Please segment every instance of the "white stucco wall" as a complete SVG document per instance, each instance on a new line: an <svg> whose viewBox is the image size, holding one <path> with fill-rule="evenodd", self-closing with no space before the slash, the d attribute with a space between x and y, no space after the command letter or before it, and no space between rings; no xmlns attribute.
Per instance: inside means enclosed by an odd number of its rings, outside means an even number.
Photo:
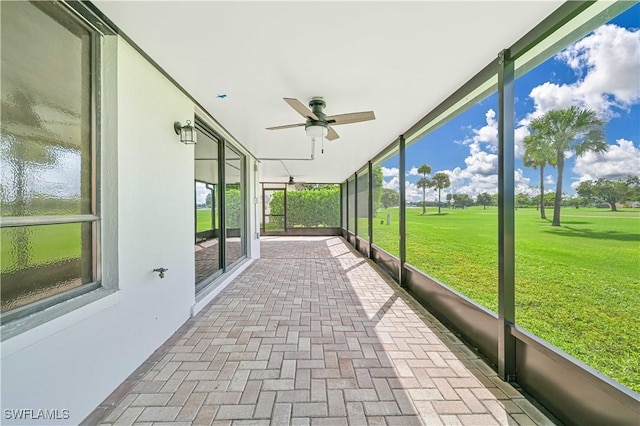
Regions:
<svg viewBox="0 0 640 426"><path fill-rule="evenodd" d="M106 66L117 67L117 99L113 99L113 92L104 95L116 104L105 108L103 120L108 126L103 139L103 183L109 183L103 208L103 240L111 242L103 254L105 285L117 288L115 292L2 342L2 424L78 424L150 355L188 319L195 304L194 290L193 211L194 202L193 185L194 173L193 146L181 144L173 129L173 121L194 121L194 105L189 99L127 43L113 37L118 51L107 52ZM23 422L7 420L4 412L8 409L49 409L68 410L70 419ZM249 246L255 244L255 218L251 218L247 234ZM169 268L165 278L161 279L152 270L158 267ZM250 168L253 174L253 160L249 158Z"/></svg>

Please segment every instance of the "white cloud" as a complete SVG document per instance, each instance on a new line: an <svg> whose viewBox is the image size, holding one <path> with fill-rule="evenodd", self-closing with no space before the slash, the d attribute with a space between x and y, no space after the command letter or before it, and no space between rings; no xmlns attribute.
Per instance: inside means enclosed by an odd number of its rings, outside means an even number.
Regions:
<svg viewBox="0 0 640 426"><path fill-rule="evenodd" d="M449 175L451 185L447 192L455 194L466 194L475 199L478 194L485 192L492 193L496 193L498 188L498 178L497 174L478 174L471 171L468 167L464 169L457 167L452 170L441 170ZM475 157L473 152L465 161ZM494 155L480 151L480 155ZM474 159L468 162L474 163Z"/></svg>
<svg viewBox="0 0 640 426"><path fill-rule="evenodd" d="M555 179L553 175L547 175L544 180L546 185L555 185Z"/></svg>
<svg viewBox="0 0 640 426"><path fill-rule="evenodd" d="M498 175L493 175L489 176L473 175L470 179L459 181L454 188L453 184L449 190L451 193L462 194L466 194L475 199L478 194L485 192L493 194L498 192Z"/></svg>
<svg viewBox="0 0 640 426"><path fill-rule="evenodd" d="M206 189L207 188L203 185L196 185L196 203L198 204L202 204L206 203L206 198L210 191Z"/></svg>
<svg viewBox="0 0 640 426"><path fill-rule="evenodd" d="M486 125L478 129L470 129L474 135L462 142L469 148L469 154L464 160L466 167L457 167L452 170L438 170L438 172L446 172L449 176L451 186L442 193L466 194L473 198L483 192L496 193L498 188L497 183L498 157L495 152L497 147L497 124L495 111L488 109L485 115ZM433 195L426 197L430 199L437 199L437 191L432 191Z"/></svg>
<svg viewBox="0 0 640 426"><path fill-rule="evenodd" d="M574 99L574 85L559 85L555 83L547 82L533 88L529 95L534 100L535 110L527 121L529 121L533 118L539 117L543 115L547 112L554 109L563 109L575 104L581 104L578 100Z"/></svg>
<svg viewBox="0 0 640 426"><path fill-rule="evenodd" d="M473 198L482 192L496 193L498 189L497 183L498 159L497 151L498 139L498 122L496 118L496 112L492 109L488 109L485 114L485 125L477 129L470 128L473 135L461 143L469 147L469 154L464 161L466 166L463 168L457 167L452 170L441 170L449 175L451 185L445 193L460 194L466 194ZM516 135L520 135L520 146L525 135L528 134L528 128L524 131L518 130Z"/></svg>
<svg viewBox="0 0 640 426"><path fill-rule="evenodd" d="M530 133L529 125L531 120L551 110L576 105L592 108L610 118L615 112L612 108L628 108L634 103L640 101L640 85L637 80L640 73L640 31L623 28L613 25L605 25L559 54L556 59L563 61L575 71L579 80L571 84L544 83L532 89L529 95L534 101L534 111L521 120L515 128L515 156L520 159L524 153L524 140ZM469 147L469 155L465 160L465 167L448 170L451 182L450 192L467 194L473 197L482 192L497 193L497 183L498 157L496 153L498 142L498 124L495 111L489 108L485 115L485 124L477 129L470 129L473 134L461 143ZM622 140L605 154L589 153L576 161L575 173L598 177L640 174L640 152L630 142ZM514 174L517 193L537 194L537 187L532 187L529 180L519 168ZM551 174L544 178L547 186L555 186L555 179ZM417 176L417 168L413 167L408 174ZM570 158L573 153L567 153L565 157Z"/></svg>
<svg viewBox="0 0 640 426"><path fill-rule="evenodd" d="M521 158L524 154L525 150L524 145L524 139L531 134L527 124L519 127L515 127L514 136L515 141L514 142L515 146L514 150L514 154L516 158Z"/></svg>
<svg viewBox="0 0 640 426"><path fill-rule="evenodd" d="M454 188L464 184L465 180L469 179L473 175L464 169L459 168L461 167L457 167L452 170L444 170L449 176L451 187Z"/></svg>
<svg viewBox="0 0 640 426"><path fill-rule="evenodd" d="M473 129L473 133L476 135L472 138L474 143L480 143L478 142L493 144L491 145L498 146L498 121L495 119L496 115L495 111L492 109L490 109L485 113L486 125L478 129Z"/></svg>
<svg viewBox="0 0 640 426"><path fill-rule="evenodd" d="M573 182L571 184L572 189L577 190L578 187L581 182L589 180L593 180L593 178L591 176L587 175L583 175Z"/></svg>
<svg viewBox="0 0 640 426"><path fill-rule="evenodd" d="M497 172L498 162L498 155L482 151L480 148L479 143L475 142L469 145L471 155L465 159L465 164L467 164L467 172L471 174L476 174L486 176L498 173Z"/></svg>
<svg viewBox="0 0 640 426"><path fill-rule="evenodd" d="M455 194L466 194L475 199L480 194L484 192L494 194L498 192L498 176L497 171L498 159L497 155L481 150L479 144L475 143L469 144L470 154L465 160L466 168L457 167L452 170L442 170L449 174L451 185L447 192ZM530 178L526 177L521 169L516 169L514 173L514 180L516 193L525 193L529 195L535 195L537 189L531 186Z"/></svg>
<svg viewBox="0 0 640 426"><path fill-rule="evenodd" d="M516 189L516 194L525 194L530 197L534 197L538 195L539 195L539 189L531 186L517 186Z"/></svg>
<svg viewBox="0 0 640 426"><path fill-rule="evenodd" d="M514 174L515 194L525 194L529 196L534 196L539 193L539 189L533 186L531 186L531 182L530 178L524 176L522 169L515 169Z"/></svg>
<svg viewBox="0 0 640 426"><path fill-rule="evenodd" d="M574 105L578 105L591 108L607 116L613 115L612 108L626 108L640 100L640 86L637 79L640 74L640 30L633 30L610 24L601 26L590 35L575 43L557 55L556 59L564 61L581 79L571 84L559 84L547 82L530 90L530 97L534 100L535 110L527 119L538 117L550 110L564 108Z"/></svg>
<svg viewBox="0 0 640 426"><path fill-rule="evenodd" d="M609 150L601 153L591 152L587 152L583 156L576 158L573 171L580 176L579 181L602 178L611 179L623 178L629 175L640 176L640 148L635 147L632 141L622 139L617 139L617 145L609 145Z"/></svg>
<svg viewBox="0 0 640 426"><path fill-rule="evenodd" d="M416 202L422 200L422 189L418 188L416 184L406 180L405 185L406 196L407 200ZM399 177L395 176L391 180L383 182L383 188L391 189L397 191L399 190ZM429 196L432 191L429 189L428 188L426 192ZM427 195L427 199L431 199L428 197Z"/></svg>
<svg viewBox="0 0 640 426"><path fill-rule="evenodd" d="M399 169L397 168L388 168L383 166L384 167L381 167L383 177L398 177L399 175Z"/></svg>
<svg viewBox="0 0 640 426"><path fill-rule="evenodd" d="M399 188L399 178L400 177L396 176L391 179L391 180L383 182L383 188L398 190Z"/></svg>
<svg viewBox="0 0 640 426"><path fill-rule="evenodd" d="M422 201L422 189L418 188L416 184L407 180L405 182L405 186L406 196L407 200L415 202ZM395 176L391 180L383 182L383 188L386 188L398 191L399 189L399 177ZM426 193L426 200L432 200L436 199L433 194L434 190L427 188Z"/></svg>
<svg viewBox="0 0 640 426"><path fill-rule="evenodd" d="M417 187L414 183L407 181L405 183L406 199L412 201L416 202L418 201L422 201L422 189ZM433 196L429 197L433 191L427 188L426 193L426 200L433 200Z"/></svg>
<svg viewBox="0 0 640 426"><path fill-rule="evenodd" d="M413 166L407 173L407 175L412 176L416 176L421 175L418 172L418 168L415 166Z"/></svg>
<svg viewBox="0 0 640 426"><path fill-rule="evenodd" d="M613 25L602 25L591 35L582 39L562 52L558 56L566 61L568 65L578 73L587 68L588 72L579 87L579 93L588 101L592 100L595 104L602 101L602 94L610 94L624 107L640 100L640 85L638 85L638 77L640 73L640 30L635 31Z"/></svg>

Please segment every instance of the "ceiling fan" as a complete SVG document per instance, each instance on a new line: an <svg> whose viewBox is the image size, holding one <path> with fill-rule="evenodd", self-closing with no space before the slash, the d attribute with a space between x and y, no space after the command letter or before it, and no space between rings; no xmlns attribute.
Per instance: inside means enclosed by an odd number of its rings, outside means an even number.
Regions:
<svg viewBox="0 0 640 426"><path fill-rule="evenodd" d="M338 134L333 130L332 126L355 123L365 121L374 120L375 118L373 111L368 111L327 116L323 111L326 106L326 104L322 97L313 97L309 102L309 109L298 100L294 98L283 98L296 112L305 117L307 122L266 128L269 130L277 130L304 126L307 134L314 141L318 139L326 138L331 141L339 138Z"/></svg>

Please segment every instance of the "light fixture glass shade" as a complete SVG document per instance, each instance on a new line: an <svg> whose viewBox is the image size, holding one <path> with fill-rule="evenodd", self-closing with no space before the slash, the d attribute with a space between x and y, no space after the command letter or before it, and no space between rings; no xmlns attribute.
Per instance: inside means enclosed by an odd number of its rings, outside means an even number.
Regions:
<svg viewBox="0 0 640 426"><path fill-rule="evenodd" d="M174 122L174 130L176 134L180 135L180 141L186 144L197 144L196 133L195 128L191 125L191 121L187 119L187 124L183 127L179 121Z"/></svg>
<svg viewBox="0 0 640 426"><path fill-rule="evenodd" d="M187 124L181 128L180 137L181 141L186 144L195 144L196 142L196 133L194 128L189 120L187 120Z"/></svg>
<svg viewBox="0 0 640 426"><path fill-rule="evenodd" d="M326 137L328 133L328 129L326 127L318 125L314 125L306 127L306 133L309 138L314 139L320 139Z"/></svg>

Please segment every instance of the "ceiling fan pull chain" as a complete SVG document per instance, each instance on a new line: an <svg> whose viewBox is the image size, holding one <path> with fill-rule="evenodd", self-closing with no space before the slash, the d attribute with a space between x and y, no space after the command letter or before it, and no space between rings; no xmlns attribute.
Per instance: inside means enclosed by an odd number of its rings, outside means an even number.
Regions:
<svg viewBox="0 0 640 426"><path fill-rule="evenodd" d="M322 142L321 151L322 155L324 152L324 138L322 138Z"/></svg>

